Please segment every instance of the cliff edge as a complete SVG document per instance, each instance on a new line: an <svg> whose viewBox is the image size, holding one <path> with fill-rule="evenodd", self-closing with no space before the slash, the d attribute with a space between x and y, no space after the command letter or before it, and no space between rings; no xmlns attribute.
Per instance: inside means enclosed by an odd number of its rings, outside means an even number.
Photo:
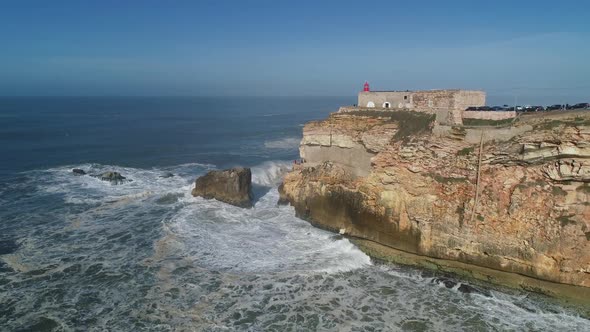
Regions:
<svg viewBox="0 0 590 332"><path fill-rule="evenodd" d="M547 282L577 286L569 292L590 295L590 112L567 112L520 116L512 122L484 123L477 126L455 126L438 124L435 115L408 111L357 111L333 113L327 120L306 123L299 153L307 162L302 165L295 165L280 187L281 201L293 205L298 216L320 227L339 232L360 240L361 247L378 256L396 261L408 261L399 257L409 254L414 256L412 264L446 266L454 272L460 271L477 278L504 284L513 276L518 286L555 295L561 291ZM496 271L508 273L497 276ZM520 276L531 277L524 281Z"/></svg>

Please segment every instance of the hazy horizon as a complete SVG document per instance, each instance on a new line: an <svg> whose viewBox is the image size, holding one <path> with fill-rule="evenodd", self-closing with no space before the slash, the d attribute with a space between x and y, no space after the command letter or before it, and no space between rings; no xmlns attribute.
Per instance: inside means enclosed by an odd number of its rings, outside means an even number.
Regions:
<svg viewBox="0 0 590 332"><path fill-rule="evenodd" d="M327 96L310 95L289 96L271 95L264 96L242 95L243 96L235 95L213 95L209 96L189 95L77 95L79 96L72 95L68 96L64 95L38 95L6 96L0 95L0 99L19 98L112 98L136 98L140 99L145 98L210 98L214 99L252 98L293 98L297 99L302 98L346 98L351 102L340 105L334 105L334 112L339 106L343 106L356 104L357 100L357 94L353 95ZM568 104L572 105L581 102L587 102L590 98L580 98L573 96L538 96L536 97L517 95L517 97L504 95L490 95L488 94L486 98L487 102L486 104L492 106L500 106L505 105L512 106L516 105L523 106L528 105L547 106L557 104Z"/></svg>
<svg viewBox="0 0 590 332"><path fill-rule="evenodd" d="M579 14L590 11L590 4L580 1L561 2L535 1L479 3L456 1L452 5L436 2L419 4L382 2L364 3L314 2L278 3L268 1L242 2L177 2L172 5L159 3L120 3L108 1L98 3L60 2L60 6L51 6L39 1L21 1L2 5L0 42L8 46L0 55L0 96L355 96L367 80L375 90L421 90L455 88L485 90L491 103L522 104L575 103L590 100L590 66L586 65L590 54L590 27Z"/></svg>

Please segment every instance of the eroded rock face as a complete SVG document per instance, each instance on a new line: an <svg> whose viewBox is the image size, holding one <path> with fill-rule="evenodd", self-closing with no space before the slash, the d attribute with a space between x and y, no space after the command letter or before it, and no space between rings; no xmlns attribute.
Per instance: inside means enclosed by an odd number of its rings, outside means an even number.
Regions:
<svg viewBox="0 0 590 332"><path fill-rule="evenodd" d="M519 274L553 282L590 287L590 153L590 112L549 118L533 117L516 122L511 129L484 129L480 164L480 145L475 138L481 137L482 130L475 136L458 127L445 134L417 130L402 137L397 132L406 125L401 121L387 121L380 118L338 115L323 122L315 122L305 127L301 151L321 140L304 135L316 136L329 130L347 138L337 138L348 150L357 143L371 153L369 171L360 177L337 160L319 159L289 173L280 188L281 200L292 204L299 216L321 227L427 257L441 258ZM377 132L380 138L367 139ZM477 187L478 167L481 176Z"/></svg>
<svg viewBox="0 0 590 332"><path fill-rule="evenodd" d="M205 175L200 177L196 180L195 187L192 191L192 196L199 196L208 199L215 199L235 206L248 208L252 206L251 179L251 169L239 167L225 170L216 170L210 171Z"/></svg>

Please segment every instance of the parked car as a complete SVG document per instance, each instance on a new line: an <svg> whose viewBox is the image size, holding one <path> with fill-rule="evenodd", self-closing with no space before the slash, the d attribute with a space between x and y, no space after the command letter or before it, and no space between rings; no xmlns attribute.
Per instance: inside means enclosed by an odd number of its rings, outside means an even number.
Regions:
<svg viewBox="0 0 590 332"><path fill-rule="evenodd" d="M525 112L537 112L546 110L541 106L526 106L524 109Z"/></svg>
<svg viewBox="0 0 590 332"><path fill-rule="evenodd" d="M589 109L590 107L590 103L579 103L571 106L572 109Z"/></svg>
<svg viewBox="0 0 590 332"><path fill-rule="evenodd" d="M504 111L508 110L504 107L500 106L496 106L492 107L492 110L495 111Z"/></svg>
<svg viewBox="0 0 590 332"><path fill-rule="evenodd" d="M492 111L493 109L491 107L487 106L480 106L476 107L469 107L465 110L468 111Z"/></svg>
<svg viewBox="0 0 590 332"><path fill-rule="evenodd" d="M564 108L564 106L559 104L556 104L549 106L545 109L549 111L554 110L560 110Z"/></svg>

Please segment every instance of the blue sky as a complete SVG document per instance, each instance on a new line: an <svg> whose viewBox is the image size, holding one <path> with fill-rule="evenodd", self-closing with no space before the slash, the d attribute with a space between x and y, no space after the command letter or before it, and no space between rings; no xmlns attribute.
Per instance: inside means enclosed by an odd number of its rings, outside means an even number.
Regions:
<svg viewBox="0 0 590 332"><path fill-rule="evenodd" d="M266 1L21 1L0 2L0 95L355 95L366 79L377 89L412 89L459 88L484 89L491 95L534 100L574 98L590 99L590 1Z"/></svg>

